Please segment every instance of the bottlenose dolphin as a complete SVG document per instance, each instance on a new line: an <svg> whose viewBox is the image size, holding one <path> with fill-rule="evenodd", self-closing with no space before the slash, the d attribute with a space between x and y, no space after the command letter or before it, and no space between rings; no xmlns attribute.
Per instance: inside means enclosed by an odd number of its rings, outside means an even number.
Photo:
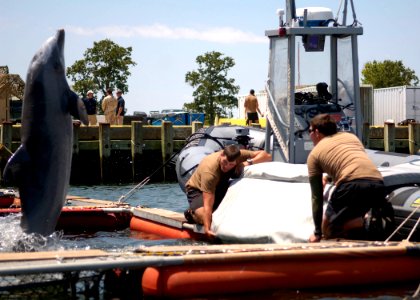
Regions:
<svg viewBox="0 0 420 300"><path fill-rule="evenodd" d="M71 115L88 125L88 120L84 104L75 93L71 91L65 76L64 51L65 32L61 28L53 37L49 38L33 57L28 69L23 104L21 134L21 145L8 162L5 168L4 177L7 183L12 183L18 187L21 201L22 211L21 227L27 233L36 233L46 236L53 233L67 195L71 168L73 131L72 119Z"/></svg>

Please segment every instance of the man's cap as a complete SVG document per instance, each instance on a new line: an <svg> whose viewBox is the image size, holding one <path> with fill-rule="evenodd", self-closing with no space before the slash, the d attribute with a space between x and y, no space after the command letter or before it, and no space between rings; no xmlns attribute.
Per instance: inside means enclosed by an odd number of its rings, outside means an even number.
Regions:
<svg viewBox="0 0 420 300"><path fill-rule="evenodd" d="M89 90L87 93L87 95L92 94L94 94L92 90Z"/></svg>
<svg viewBox="0 0 420 300"><path fill-rule="evenodd" d="M118 89L117 92L118 93L122 93L122 90Z"/></svg>

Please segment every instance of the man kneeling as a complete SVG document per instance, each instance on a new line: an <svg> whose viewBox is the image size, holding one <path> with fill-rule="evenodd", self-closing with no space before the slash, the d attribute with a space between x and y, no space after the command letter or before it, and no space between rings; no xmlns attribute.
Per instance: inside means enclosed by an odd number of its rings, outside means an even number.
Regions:
<svg viewBox="0 0 420 300"><path fill-rule="evenodd" d="M229 180L240 175L244 167L253 164L271 161L271 155L263 150L257 151L241 150L238 145L230 145L221 150L211 154L203 159L186 184L186 192L190 208L185 212L185 216L189 223L203 224L205 233L209 237L214 237L215 235L211 230L212 214L217 208L221 202L229 186Z"/></svg>
<svg viewBox="0 0 420 300"><path fill-rule="evenodd" d="M363 146L355 134L344 132L337 132L337 126L335 121L329 114L321 114L316 116L311 120L309 130L311 138L315 146L308 157L307 163L312 196L312 207L315 230L308 240L312 242L319 242L322 236L326 238L349 238L348 233L355 230L363 230L364 215L371 209L380 209L386 205L385 192L382 175L367 155ZM323 213L323 173L327 173L335 183L336 187L329 200L324 216Z"/></svg>

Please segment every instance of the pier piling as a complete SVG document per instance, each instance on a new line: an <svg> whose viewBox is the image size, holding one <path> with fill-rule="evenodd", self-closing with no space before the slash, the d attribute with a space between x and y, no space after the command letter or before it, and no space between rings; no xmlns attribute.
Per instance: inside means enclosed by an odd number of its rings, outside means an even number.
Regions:
<svg viewBox="0 0 420 300"><path fill-rule="evenodd" d="M100 161L101 179L103 183L109 182L111 178L110 179L111 173L110 175L111 163L110 159L111 153L110 130L110 123L99 123L99 149Z"/></svg>
<svg viewBox="0 0 420 300"><path fill-rule="evenodd" d="M132 165L133 179L136 181L140 180L141 169L143 149L144 132L143 131L143 123L140 121L131 121L131 147Z"/></svg>

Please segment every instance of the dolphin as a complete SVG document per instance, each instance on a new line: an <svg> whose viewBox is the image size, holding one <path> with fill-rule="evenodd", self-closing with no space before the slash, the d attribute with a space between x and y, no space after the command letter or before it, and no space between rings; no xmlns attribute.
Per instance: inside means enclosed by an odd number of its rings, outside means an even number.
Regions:
<svg viewBox="0 0 420 300"><path fill-rule="evenodd" d="M36 233L47 236L53 233L66 198L69 184L72 157L73 137L72 116L85 124L89 124L85 108L80 98L70 89L65 76L64 51L64 43L65 35L64 30L60 28L55 35L47 40L34 56L28 68L24 96L21 127L21 145L7 163L4 172L5 183L11 183L18 187L21 201L22 212L21 227L25 233Z"/></svg>

